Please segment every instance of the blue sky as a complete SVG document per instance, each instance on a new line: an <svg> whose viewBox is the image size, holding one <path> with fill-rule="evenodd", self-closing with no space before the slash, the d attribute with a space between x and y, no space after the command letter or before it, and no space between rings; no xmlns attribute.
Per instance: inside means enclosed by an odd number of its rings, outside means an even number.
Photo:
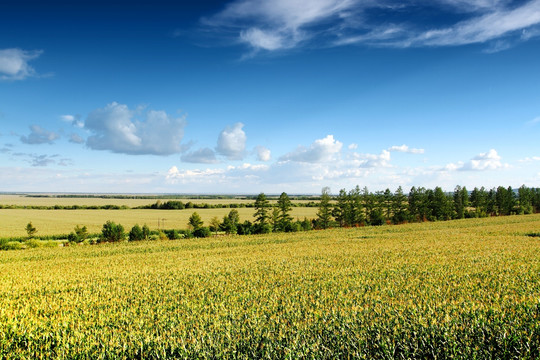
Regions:
<svg viewBox="0 0 540 360"><path fill-rule="evenodd" d="M453 189L455 185L476 186L540 186L540 1L478 0L393 1L347 0L251 0L180 2L155 1L0 1L0 191L162 193L318 193L324 185L335 191L360 185L373 191L420 186Z"/></svg>

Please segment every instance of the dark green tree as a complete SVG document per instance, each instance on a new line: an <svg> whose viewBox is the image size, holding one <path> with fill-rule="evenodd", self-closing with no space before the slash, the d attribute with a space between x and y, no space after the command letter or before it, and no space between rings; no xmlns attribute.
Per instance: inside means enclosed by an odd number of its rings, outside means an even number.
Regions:
<svg viewBox="0 0 540 360"><path fill-rule="evenodd" d="M317 222L318 226L322 229L326 229L331 226L332 218L332 209L330 191L330 187L324 187L322 190L320 204L319 202L319 207L317 213Z"/></svg>
<svg viewBox="0 0 540 360"><path fill-rule="evenodd" d="M454 213L454 218L461 219L465 218L466 207L467 208L469 204L469 195L466 187L462 187L458 185L455 187L453 195Z"/></svg>
<svg viewBox="0 0 540 360"><path fill-rule="evenodd" d="M407 196L403 193L403 189L400 185L394 194L393 199L393 210L392 208L393 215L392 220L394 224L398 224L403 223L408 221L410 216L408 209L408 200Z"/></svg>
<svg viewBox="0 0 540 360"><path fill-rule="evenodd" d="M261 226L268 224L268 209L270 206L270 204L265 194L264 193L260 193L257 197L255 203L254 202L254 207L256 210L254 215L256 223Z"/></svg>
<svg viewBox="0 0 540 360"><path fill-rule="evenodd" d="M340 227L345 227L350 225L348 221L350 218L350 205L349 196L345 189L341 189L336 199L336 203L332 210L332 214L335 219L338 223Z"/></svg>
<svg viewBox="0 0 540 360"><path fill-rule="evenodd" d="M26 225L25 229L27 233L28 237L28 239L32 239L36 233L37 231L36 227L33 226L31 221Z"/></svg>
<svg viewBox="0 0 540 360"><path fill-rule="evenodd" d="M135 224L131 229L129 233L129 241L137 241L144 240L145 238L143 230L138 224Z"/></svg>
<svg viewBox="0 0 540 360"><path fill-rule="evenodd" d="M102 241L113 242L117 242L125 239L125 235L124 228L121 224L117 224L111 221L107 221L103 226L101 239Z"/></svg>
<svg viewBox="0 0 540 360"><path fill-rule="evenodd" d="M277 207L279 210L279 227L278 225L280 231L286 231L291 228L291 224L293 219L290 213L292 210L292 204L290 198L284 191L280 196L277 203Z"/></svg>

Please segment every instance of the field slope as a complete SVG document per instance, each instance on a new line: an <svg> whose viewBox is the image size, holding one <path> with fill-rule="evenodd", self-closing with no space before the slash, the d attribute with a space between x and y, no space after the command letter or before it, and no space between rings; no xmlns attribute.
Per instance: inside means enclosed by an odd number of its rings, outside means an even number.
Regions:
<svg viewBox="0 0 540 360"><path fill-rule="evenodd" d="M456 358L538 358L540 345L540 238L525 236L531 232L540 232L540 216L533 215L446 222L307 232L303 233L135 243L109 244L1 252L0 260L0 358L75 358L82 359L145 358Z"/></svg>

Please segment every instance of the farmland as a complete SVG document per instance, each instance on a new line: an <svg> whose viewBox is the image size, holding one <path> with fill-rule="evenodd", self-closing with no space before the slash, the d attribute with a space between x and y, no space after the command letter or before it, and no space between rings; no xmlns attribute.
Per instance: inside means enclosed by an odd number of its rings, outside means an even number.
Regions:
<svg viewBox="0 0 540 360"><path fill-rule="evenodd" d="M137 224L147 224L152 228L158 229L158 220L162 227L182 229L187 228L188 219L193 212L197 212L207 224L214 215L221 219L231 209L195 209L173 210L142 210L138 209L116 210L36 210L14 209L0 209L0 237L22 236L26 235L25 228L26 224L31 221L38 230L37 235L45 235L66 234L73 230L76 225L87 226L90 232L95 233L100 231L104 223L108 220L114 221L123 225L128 229ZM317 208L294 207L291 213L294 218L315 217ZM241 220L253 220L254 209L250 208L238 208Z"/></svg>
<svg viewBox="0 0 540 360"><path fill-rule="evenodd" d="M333 358L539 358L540 343L540 239L526 234L540 232L540 215L527 215L401 225L247 236L74 246L63 248L41 248L0 253L0 358L14 358Z"/></svg>

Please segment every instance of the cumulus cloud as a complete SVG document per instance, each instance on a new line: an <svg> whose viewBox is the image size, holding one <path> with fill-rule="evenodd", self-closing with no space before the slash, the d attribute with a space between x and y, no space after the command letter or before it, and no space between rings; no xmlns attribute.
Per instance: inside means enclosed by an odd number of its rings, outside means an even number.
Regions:
<svg viewBox="0 0 540 360"><path fill-rule="evenodd" d="M39 57L42 53L42 51L27 51L15 48L8 49L4 49L0 50L0 80L21 80L31 76L36 76L36 71L27 63L30 61Z"/></svg>
<svg viewBox="0 0 540 360"><path fill-rule="evenodd" d="M257 160L259 161L263 161L265 162L270 161L271 157L271 151L267 148L263 146L257 146L255 149L256 155L257 153Z"/></svg>
<svg viewBox="0 0 540 360"><path fill-rule="evenodd" d="M363 154L353 153L354 164L358 167L363 168L380 168L391 167L390 163L391 157L390 151L384 150L379 154Z"/></svg>
<svg viewBox="0 0 540 360"><path fill-rule="evenodd" d="M242 129L244 124L240 123L236 123L231 127L226 127L220 134L218 138L217 145L216 149L218 153L226 157L230 160L242 160L245 154L245 150L246 142L247 138L245 133Z"/></svg>
<svg viewBox="0 0 540 360"><path fill-rule="evenodd" d="M315 1L289 0L236 0L226 6L224 10L210 17L202 19L202 23L220 33L235 33L237 42L245 44L255 51L274 52L308 45L323 46L338 46L354 44L395 47L454 46L469 44L493 42L487 52L501 51L518 41L526 41L534 37L540 36L540 0L532 0L521 2L502 0L444 0L403 2L395 0L373 1L349 0L319 0ZM436 8L437 16L446 20L441 27L433 27L425 19L414 15L424 10L433 12Z"/></svg>
<svg viewBox="0 0 540 360"><path fill-rule="evenodd" d="M210 164L218 162L216 158L215 152L209 148L204 148L193 151L185 153L181 155L181 159L183 162L194 163L199 163Z"/></svg>
<svg viewBox="0 0 540 360"><path fill-rule="evenodd" d="M117 153L137 155L147 154L156 155L168 155L182 152L181 141L183 137L186 123L184 117L174 118L163 111L150 110L144 113L141 120L137 116L137 112L129 109L127 105L114 102L104 107L93 111L88 115L84 127L92 133L86 141L87 146L96 150L107 150Z"/></svg>
<svg viewBox="0 0 540 360"><path fill-rule="evenodd" d="M278 160L282 161L289 161L311 163L318 163L332 161L338 158L343 145L342 143L334 139L333 135L327 135L325 138L316 140L307 148L303 146L299 146L296 150L283 156Z"/></svg>
<svg viewBox="0 0 540 360"><path fill-rule="evenodd" d="M486 153L481 153L473 158L467 162L463 162L451 163L445 166L444 170L451 171L480 171L495 170L509 167L509 165L501 161L502 158L500 157L495 149L491 149Z"/></svg>
<svg viewBox="0 0 540 360"><path fill-rule="evenodd" d="M37 144L45 144L43 143L53 144L55 140L59 138L59 135L53 132L44 129L38 125L31 125L30 128L31 133L27 136L21 136L20 138L21 142L34 145Z"/></svg>
<svg viewBox="0 0 540 360"><path fill-rule="evenodd" d="M393 146L388 149L388 151L393 152L400 152L414 154L422 154L425 152L424 149L411 148L408 146L404 144L400 146Z"/></svg>

